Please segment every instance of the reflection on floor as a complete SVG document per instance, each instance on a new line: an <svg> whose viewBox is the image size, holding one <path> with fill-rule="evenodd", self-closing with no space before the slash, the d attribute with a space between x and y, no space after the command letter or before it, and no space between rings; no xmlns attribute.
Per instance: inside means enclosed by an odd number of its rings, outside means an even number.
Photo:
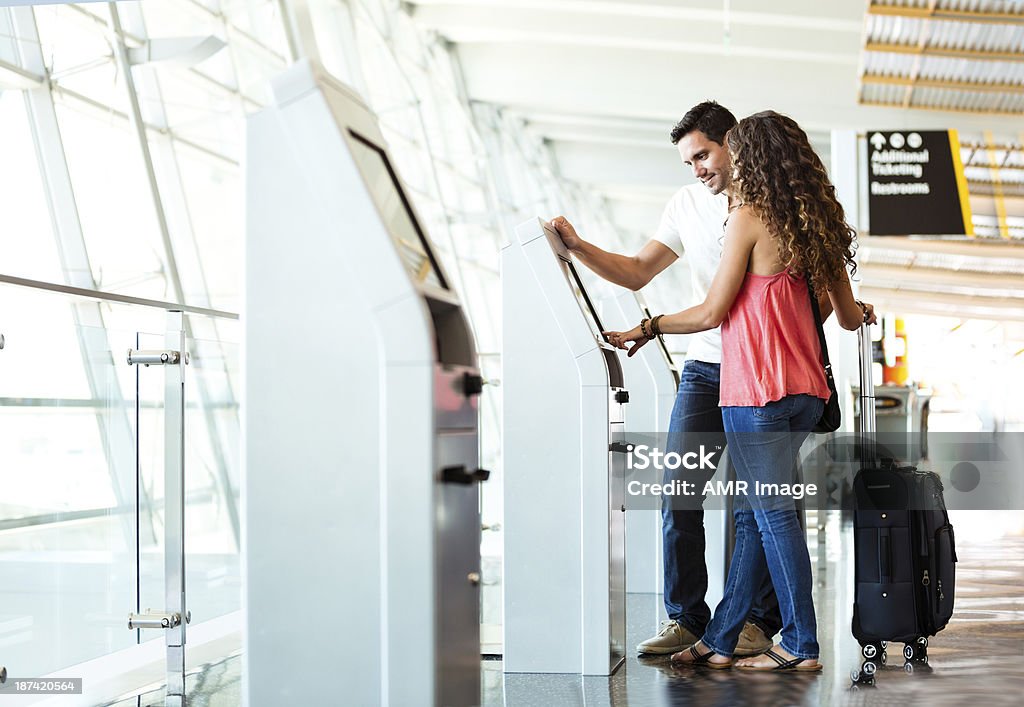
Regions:
<svg viewBox="0 0 1024 707"><path fill-rule="evenodd" d="M756 674L672 666L666 657L639 658L630 654L625 665L611 678L529 674L503 674L501 660L486 660L482 663L483 705L517 707L576 705L626 705L630 707L690 705L705 707L741 705L855 706L860 705L1018 705L1024 682L1024 538L1008 538L982 543L959 539L956 612L950 625L930 642L928 663L913 663L908 671L901 654L902 644L890 645L887 664L879 666L872 685L852 686L851 671L861 669L860 648L849 633L852 542L850 526L840 527L838 514L828 524L821 553L811 555L816 568L816 602L824 672L818 675ZM240 687L241 656L235 655L188 677L189 706L234 707L241 704ZM658 596L633 594L628 597L628 643L633 646L654 630ZM163 707L163 689L104 707ZM325 694L323 704L345 704L343 694Z"/></svg>
<svg viewBox="0 0 1024 707"><path fill-rule="evenodd" d="M483 662L483 703L486 707L547 705L712 706L741 705L843 705L906 704L935 705L1019 705L1024 684L1024 538L1006 538L986 543L961 542L958 551L956 612L950 625L930 642L927 662L914 662L906 669L901 644L890 645L886 665L879 665L872 684L852 685L851 671L863 672L860 648L849 631L852 608L848 587L852 587L852 527L840 526L838 513L831 515L820 554L811 553L816 575L815 599L824 672L818 675L743 673L672 665L667 657L628 657L625 665L611 678L529 674L503 674L500 660ZM655 614L660 596L632 594L628 596L627 644L632 646L651 635L656 628Z"/></svg>
<svg viewBox="0 0 1024 707"><path fill-rule="evenodd" d="M206 664L186 676L186 687L187 703L189 707L237 707L242 704L241 691L241 672L242 664L241 655L237 653L219 661ZM136 696L103 705L101 707L165 707L165 685Z"/></svg>

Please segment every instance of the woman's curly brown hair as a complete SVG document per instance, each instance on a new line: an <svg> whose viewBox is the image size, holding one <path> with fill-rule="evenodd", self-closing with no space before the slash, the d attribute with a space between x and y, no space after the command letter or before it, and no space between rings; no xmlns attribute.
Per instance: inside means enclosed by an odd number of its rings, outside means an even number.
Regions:
<svg viewBox="0 0 1024 707"><path fill-rule="evenodd" d="M855 272L854 250L855 231L847 222L833 186L821 161L812 148L805 132L790 118L770 110L745 117L727 133L726 140L733 164L733 187L742 204L749 205L777 240L779 261L793 272L808 276L819 294L842 279L844 268L849 267L851 274Z"/></svg>

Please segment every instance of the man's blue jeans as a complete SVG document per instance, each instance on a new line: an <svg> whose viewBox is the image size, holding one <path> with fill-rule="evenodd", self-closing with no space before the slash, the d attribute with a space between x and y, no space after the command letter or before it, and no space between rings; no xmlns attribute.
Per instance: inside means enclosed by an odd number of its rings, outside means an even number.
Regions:
<svg viewBox="0 0 1024 707"><path fill-rule="evenodd" d="M789 485L795 481L797 457L800 446L821 414L825 401L808 395L792 395L761 407L722 407L730 455L738 480L749 483L748 499L736 499L736 541L724 595L702 639L705 645L721 655L732 655L747 615L755 599L755 589L769 576L776 591L783 621L781 648L799 658L815 659L819 655L812 592L812 572L805 534L801 527L792 497L753 494L755 482Z"/></svg>
<svg viewBox="0 0 1024 707"><path fill-rule="evenodd" d="M703 635L712 614L705 600L708 586L708 576L705 552L704 512L702 508L673 508L674 497L666 497L662 507L663 529L664 600L667 615L696 636ZM707 447L726 446L726 439L720 397L720 365L692 360L685 362L669 426L666 452L691 451L703 443ZM760 627L769 637L781 630L782 622L779 607L770 579L766 572L759 585L751 585L755 590L755 598L746 618ZM697 481L702 486L707 477L702 477L691 471L682 472L665 468L664 481L668 483L675 479Z"/></svg>

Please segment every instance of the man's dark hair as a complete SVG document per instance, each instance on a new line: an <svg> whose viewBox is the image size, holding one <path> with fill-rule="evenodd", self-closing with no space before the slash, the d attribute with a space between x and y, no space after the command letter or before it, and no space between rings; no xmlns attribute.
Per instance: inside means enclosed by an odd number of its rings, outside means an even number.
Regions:
<svg viewBox="0 0 1024 707"><path fill-rule="evenodd" d="M710 100L701 103L691 108L673 128L670 135L673 144L677 144L686 135L694 131L700 131L709 139L724 146L725 133L737 124L737 118L726 108L714 101Z"/></svg>

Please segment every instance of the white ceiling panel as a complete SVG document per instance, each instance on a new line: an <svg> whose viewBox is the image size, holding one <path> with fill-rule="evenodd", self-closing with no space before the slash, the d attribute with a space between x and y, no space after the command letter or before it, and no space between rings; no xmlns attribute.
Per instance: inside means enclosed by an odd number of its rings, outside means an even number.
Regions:
<svg viewBox="0 0 1024 707"><path fill-rule="evenodd" d="M492 104L519 118L551 147L562 175L601 199L625 238L639 246L654 230L666 200L680 186L694 180L668 139L668 131L692 105L712 97L741 116L769 107L792 116L807 130L818 153L827 163L831 129L959 129L962 135L1020 135L1020 116L965 113L974 110L1024 111L1024 92L999 93L969 84L1024 84L1024 61L987 61L892 52L862 52L864 41L954 49L972 47L1005 52L1022 52L1023 29L954 21L866 14L865 0L780 0L768 4L758 0L413 0L407 6L418 24L453 43L470 100ZM949 0L938 7L1006 12L1012 3ZM991 170L980 169L972 178L980 194L971 201L990 209L993 198L980 192L990 187ZM931 0L891 0L893 6L927 11ZM861 74L883 77L896 83L860 83ZM956 91L933 86L945 80L964 82ZM978 229L998 231L998 224L980 219ZM1013 189L1020 170L1004 180L1005 190ZM1016 204L1007 209L1016 219Z"/></svg>

